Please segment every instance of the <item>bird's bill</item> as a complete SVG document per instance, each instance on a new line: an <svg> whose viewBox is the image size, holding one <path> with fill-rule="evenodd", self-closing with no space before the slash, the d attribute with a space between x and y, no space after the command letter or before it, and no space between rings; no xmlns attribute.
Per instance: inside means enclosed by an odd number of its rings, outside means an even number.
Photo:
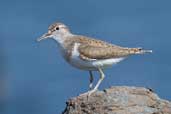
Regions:
<svg viewBox="0 0 171 114"><path fill-rule="evenodd" d="M38 42L44 39L46 39L52 36L51 35L50 33L45 33L45 34L41 36L41 37L37 39Z"/></svg>

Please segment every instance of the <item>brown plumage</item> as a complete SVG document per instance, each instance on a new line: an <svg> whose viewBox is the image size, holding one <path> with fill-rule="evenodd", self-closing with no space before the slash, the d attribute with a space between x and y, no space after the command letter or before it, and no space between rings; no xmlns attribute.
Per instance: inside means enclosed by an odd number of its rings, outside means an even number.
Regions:
<svg viewBox="0 0 171 114"><path fill-rule="evenodd" d="M74 35L73 38L69 38L65 41L65 45L67 49L73 49L74 43L78 43L80 44L79 47L80 58L85 60L98 59L106 59L113 58L124 57L135 54L139 54L147 52L152 52L149 50L142 50L142 48L132 48L122 47L105 42L100 40L94 39L87 37L78 35ZM73 50L68 51L70 52Z"/></svg>
<svg viewBox="0 0 171 114"><path fill-rule="evenodd" d="M131 48L123 47L111 44L104 41L103 41L96 39L90 38L85 36L77 35L72 35L68 27L62 23L58 23L60 22L56 23L55 23L49 26L48 31L48 32L45 36L53 34L53 32L58 31L59 28L65 30L60 32L60 34L64 37L61 37L65 39L63 46L67 51L65 56L69 62L69 59L72 54L72 50L75 44L76 43L80 44L78 50L80 54L80 58L84 60L88 60L97 59L97 60L104 59L117 58L124 57L135 54L140 54L148 52L153 52L150 50L142 50L142 48ZM70 34L70 35L66 36L68 35L65 36L65 34Z"/></svg>

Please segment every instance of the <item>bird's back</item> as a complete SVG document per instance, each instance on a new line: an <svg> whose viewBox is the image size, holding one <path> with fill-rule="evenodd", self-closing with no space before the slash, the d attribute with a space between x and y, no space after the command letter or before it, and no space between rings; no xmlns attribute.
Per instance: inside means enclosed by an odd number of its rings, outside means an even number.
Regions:
<svg viewBox="0 0 171 114"><path fill-rule="evenodd" d="M74 35L73 38L71 38L65 41L66 48L71 49L73 49L70 47L73 47L75 43L79 43L80 44L79 49L79 53L80 51L81 56L87 57L91 59L107 59L112 58L125 57L134 54L139 54L147 52L152 52L150 51L146 51L141 49L143 48L131 48L123 47L108 43L104 41L96 39L83 36L78 35Z"/></svg>

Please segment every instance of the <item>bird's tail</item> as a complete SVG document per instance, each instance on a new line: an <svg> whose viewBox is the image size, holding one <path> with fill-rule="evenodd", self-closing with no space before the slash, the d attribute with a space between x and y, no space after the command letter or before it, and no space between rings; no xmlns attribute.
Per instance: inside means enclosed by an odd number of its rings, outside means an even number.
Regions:
<svg viewBox="0 0 171 114"><path fill-rule="evenodd" d="M152 50L144 50L141 48L130 48L130 54L141 54L148 53L152 53Z"/></svg>

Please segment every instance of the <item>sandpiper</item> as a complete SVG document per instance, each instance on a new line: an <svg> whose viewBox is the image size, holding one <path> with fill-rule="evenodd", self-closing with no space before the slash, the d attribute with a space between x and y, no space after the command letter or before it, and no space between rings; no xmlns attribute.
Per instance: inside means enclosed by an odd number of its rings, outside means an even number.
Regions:
<svg viewBox="0 0 171 114"><path fill-rule="evenodd" d="M118 63L126 58L131 55L139 54L150 53L153 51L151 50L144 50L141 48L131 48L123 47L111 44L104 41L80 35L78 35L71 33L69 29L66 25L62 23L57 22L49 26L48 30L49 31L37 40L39 41L45 39L50 38L54 39L58 44L62 55L68 63L77 68L83 70L89 71L90 78L89 79L90 83L89 86L90 90L87 92L89 95L98 89L98 88L105 76L103 70L106 68L110 67L114 64ZM98 71L100 74L100 78L94 88L93 87L93 76L92 71Z"/></svg>

